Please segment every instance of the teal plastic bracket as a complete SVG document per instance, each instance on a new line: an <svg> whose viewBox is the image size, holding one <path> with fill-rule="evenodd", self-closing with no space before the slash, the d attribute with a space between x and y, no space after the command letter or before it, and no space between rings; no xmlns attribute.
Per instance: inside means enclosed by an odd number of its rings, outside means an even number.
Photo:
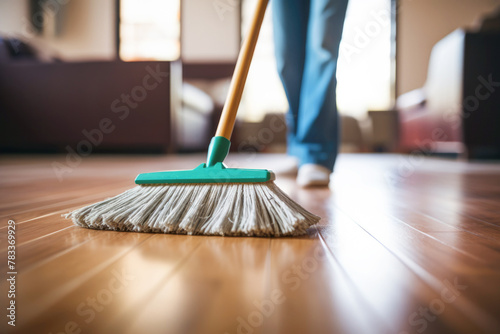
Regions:
<svg viewBox="0 0 500 334"><path fill-rule="evenodd" d="M271 171L263 169L250 169L228 168L221 162L217 162L214 166L208 167L206 163L202 163L196 168L192 170L168 171L145 173L139 174L135 180L135 184L171 184L194 183L256 183L274 180L275 176Z"/></svg>
<svg viewBox="0 0 500 334"><path fill-rule="evenodd" d="M220 136L214 136L211 140L208 150L207 159L207 167L214 167L218 162L222 163L227 155L229 151L231 142L227 138Z"/></svg>

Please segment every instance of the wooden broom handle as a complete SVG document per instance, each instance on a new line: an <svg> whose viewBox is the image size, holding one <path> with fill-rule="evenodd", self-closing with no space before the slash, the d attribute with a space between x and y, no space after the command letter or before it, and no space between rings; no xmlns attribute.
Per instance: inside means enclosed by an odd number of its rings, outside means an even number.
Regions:
<svg viewBox="0 0 500 334"><path fill-rule="evenodd" d="M258 0L257 7L251 23L250 29L247 36L244 41L239 54L233 75L224 107L221 115L216 133L216 136L222 136L229 140L230 140L233 130L237 112L243 91L249 69L254 51L258 38L261 26L265 13L268 2L268 0Z"/></svg>

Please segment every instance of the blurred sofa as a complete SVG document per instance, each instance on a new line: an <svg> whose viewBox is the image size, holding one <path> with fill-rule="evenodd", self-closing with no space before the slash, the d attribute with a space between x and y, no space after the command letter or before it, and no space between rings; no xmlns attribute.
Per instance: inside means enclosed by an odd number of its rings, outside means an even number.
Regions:
<svg viewBox="0 0 500 334"><path fill-rule="evenodd" d="M0 151L5 152L65 152L72 150L114 152L166 152L174 148L171 114L180 104L181 71L176 70L177 63L154 61L138 62L104 61L74 62L61 62L56 59L40 58L34 49L24 43L3 38L0 42Z"/></svg>
<svg viewBox="0 0 500 334"><path fill-rule="evenodd" d="M398 97L397 104L399 119L399 145L401 150L406 151L419 150L434 153L463 153L470 159L500 158L500 32L491 31L485 32L475 32L458 29L444 38L435 45L430 56L426 84L421 88Z"/></svg>

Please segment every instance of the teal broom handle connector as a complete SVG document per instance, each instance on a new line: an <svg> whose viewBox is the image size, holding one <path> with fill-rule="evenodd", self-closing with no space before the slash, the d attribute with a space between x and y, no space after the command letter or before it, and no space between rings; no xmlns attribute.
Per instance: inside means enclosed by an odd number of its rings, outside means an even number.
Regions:
<svg viewBox="0 0 500 334"><path fill-rule="evenodd" d="M214 136L211 140L208 150L207 161L207 167L211 167L215 165L215 164L219 162L223 162L229 151L230 146L231 142L226 138L222 136Z"/></svg>

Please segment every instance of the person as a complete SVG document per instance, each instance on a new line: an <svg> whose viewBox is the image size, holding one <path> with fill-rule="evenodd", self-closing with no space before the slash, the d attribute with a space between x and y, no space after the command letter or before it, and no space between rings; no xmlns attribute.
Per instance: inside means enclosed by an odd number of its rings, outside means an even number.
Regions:
<svg viewBox="0 0 500 334"><path fill-rule="evenodd" d="M287 154L298 159L298 168L297 183L301 186L327 186L338 154L339 134L339 120L336 102L336 67L348 0L271 0L276 61L278 72L288 100L289 108L286 118L288 128L287 139Z"/></svg>

